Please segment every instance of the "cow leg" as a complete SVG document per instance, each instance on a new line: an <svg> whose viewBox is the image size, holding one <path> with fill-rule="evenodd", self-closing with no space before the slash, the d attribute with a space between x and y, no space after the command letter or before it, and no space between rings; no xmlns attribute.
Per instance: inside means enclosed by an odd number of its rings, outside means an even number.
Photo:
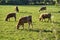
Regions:
<svg viewBox="0 0 60 40"><path fill-rule="evenodd" d="M34 24L30 23L32 27L33 29L33 25Z"/></svg>
<svg viewBox="0 0 60 40"><path fill-rule="evenodd" d="M43 19L44 22L47 22L45 21L47 20Z"/></svg>
<svg viewBox="0 0 60 40"><path fill-rule="evenodd" d="M43 17L41 20L42 21L44 21Z"/></svg>
<svg viewBox="0 0 60 40"><path fill-rule="evenodd" d="M49 19L47 20L51 22L51 18L47 18Z"/></svg>
<svg viewBox="0 0 60 40"><path fill-rule="evenodd" d="M32 22L27 23L29 24L29 28L28 26L29 29L31 24L32 28L33 28L33 26Z"/></svg>
<svg viewBox="0 0 60 40"><path fill-rule="evenodd" d="M28 30L30 27L30 22L28 23L29 25Z"/></svg>
<svg viewBox="0 0 60 40"><path fill-rule="evenodd" d="M24 28L24 24L22 24L23 30Z"/></svg>
<svg viewBox="0 0 60 40"><path fill-rule="evenodd" d="M16 16L14 17L15 19L16 22Z"/></svg>
<svg viewBox="0 0 60 40"><path fill-rule="evenodd" d="M51 19L50 17L50 21L51 23Z"/></svg>
<svg viewBox="0 0 60 40"><path fill-rule="evenodd" d="M10 21L10 18L7 18L7 21Z"/></svg>

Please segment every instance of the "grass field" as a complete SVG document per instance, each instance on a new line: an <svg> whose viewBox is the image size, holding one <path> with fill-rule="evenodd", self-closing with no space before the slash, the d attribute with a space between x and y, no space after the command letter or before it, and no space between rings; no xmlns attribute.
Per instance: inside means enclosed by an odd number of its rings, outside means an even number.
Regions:
<svg viewBox="0 0 60 40"><path fill-rule="evenodd" d="M11 18L10 21L6 22L5 19L7 14L11 12L15 12L15 6L9 5L0 5L0 40L60 40L60 13L57 12L60 11L59 7L60 9L60 7L56 6L50 6L52 5L48 6L47 7L46 13L47 12L51 12L52 16L53 16L52 21L54 22L42 22L38 20L40 19L38 19L40 14L43 13L38 11L41 6L34 5L30 6L21 6L23 5L19 6L18 5L19 9L20 12L16 14L17 18L17 21L14 20L14 18ZM29 16L27 15L32 15L33 26L33 30L31 25L30 30L28 28L28 24L25 24L25 28L23 31L21 26L19 29L21 30L17 30L16 27L17 24L19 19L24 16ZM47 32L48 30L51 31L53 32Z"/></svg>

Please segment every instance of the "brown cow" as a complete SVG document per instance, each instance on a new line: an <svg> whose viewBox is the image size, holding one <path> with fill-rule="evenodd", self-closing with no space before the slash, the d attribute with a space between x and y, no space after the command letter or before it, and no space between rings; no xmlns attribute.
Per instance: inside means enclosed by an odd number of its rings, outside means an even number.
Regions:
<svg viewBox="0 0 60 40"><path fill-rule="evenodd" d="M47 18L48 18L48 22L50 20L51 22L51 13L44 13L40 15L39 20L43 20L42 21Z"/></svg>
<svg viewBox="0 0 60 40"><path fill-rule="evenodd" d="M12 17L14 17L15 18L15 22L16 20L16 13L9 13L6 18L5 21L9 21L7 20L10 19Z"/></svg>
<svg viewBox="0 0 60 40"><path fill-rule="evenodd" d="M28 23L29 25L28 29L30 27L30 23L32 25L32 16L25 16L27 17L22 17L19 21L17 25L17 29L19 29L19 26L23 25L22 26L24 30L24 23ZM33 27L34 26L32 26L32 27Z"/></svg>
<svg viewBox="0 0 60 40"><path fill-rule="evenodd" d="M45 6L41 7L41 9L39 11L39 12L45 10L46 10L46 6Z"/></svg>

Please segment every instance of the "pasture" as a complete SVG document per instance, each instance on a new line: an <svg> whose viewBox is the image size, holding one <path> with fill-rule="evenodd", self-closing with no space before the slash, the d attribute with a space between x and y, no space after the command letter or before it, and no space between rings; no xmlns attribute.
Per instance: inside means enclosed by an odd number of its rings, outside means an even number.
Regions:
<svg viewBox="0 0 60 40"><path fill-rule="evenodd" d="M60 11L60 7L58 6L50 6L52 5L48 6L47 7L46 13L47 12L51 12L52 16L52 21L54 22L43 22L39 21L39 16L42 12L43 11L39 12L39 10L41 6L39 5L34 5L30 6L32 5L27 6L29 5L24 6L20 5L18 6L19 8L19 13L16 14L17 18L17 21L14 20L14 18L10 18L10 21L6 22L8 21L5 21L5 19L8 13L13 12L15 12L15 6L9 5L0 5L0 40L60 40L60 13L57 12ZM28 24L26 22L25 26L25 28L24 30L21 26L18 31L16 28L16 26L18 22L21 17L28 16L28 15L32 15L33 27L33 29L31 25L30 27L30 31L28 28ZM50 32L51 31L53 32Z"/></svg>

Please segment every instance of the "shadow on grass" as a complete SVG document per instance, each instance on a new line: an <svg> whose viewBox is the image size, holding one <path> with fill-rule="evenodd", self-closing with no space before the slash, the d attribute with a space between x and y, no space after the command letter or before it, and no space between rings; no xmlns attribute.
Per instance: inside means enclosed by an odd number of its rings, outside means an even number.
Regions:
<svg viewBox="0 0 60 40"><path fill-rule="evenodd" d="M8 22L19 22L17 21L13 20L15 21L5 21Z"/></svg>
<svg viewBox="0 0 60 40"><path fill-rule="evenodd" d="M19 12L22 13L33 14L31 13L26 11L24 12Z"/></svg>
<svg viewBox="0 0 60 40"><path fill-rule="evenodd" d="M20 29L18 30L25 31L35 32L39 32L39 29Z"/></svg>
<svg viewBox="0 0 60 40"><path fill-rule="evenodd" d="M60 13L60 11L54 11L51 13Z"/></svg>
<svg viewBox="0 0 60 40"><path fill-rule="evenodd" d="M51 12L54 13L60 13L58 11L56 12Z"/></svg>
<svg viewBox="0 0 60 40"><path fill-rule="evenodd" d="M29 31L35 32L39 32L39 29L29 29Z"/></svg>
<svg viewBox="0 0 60 40"><path fill-rule="evenodd" d="M52 22L55 24L60 24L60 22Z"/></svg>
<svg viewBox="0 0 60 40"><path fill-rule="evenodd" d="M50 30L46 30L42 29L44 30L38 29L28 29L30 30L26 29L19 29L25 31L36 32L41 32L39 31L44 32L51 32L52 34L52 31Z"/></svg>
<svg viewBox="0 0 60 40"><path fill-rule="evenodd" d="M44 20L45 21L41 21L39 22L48 23L52 23L54 21L50 21Z"/></svg>
<svg viewBox="0 0 60 40"><path fill-rule="evenodd" d="M52 30L44 30L41 32L51 32L52 34Z"/></svg>

